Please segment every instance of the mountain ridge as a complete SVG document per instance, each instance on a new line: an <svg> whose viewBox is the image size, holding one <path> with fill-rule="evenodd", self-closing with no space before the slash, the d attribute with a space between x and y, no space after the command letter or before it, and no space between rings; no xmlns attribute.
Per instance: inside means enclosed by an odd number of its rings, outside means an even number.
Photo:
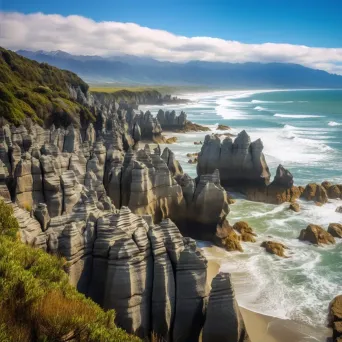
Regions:
<svg viewBox="0 0 342 342"><path fill-rule="evenodd" d="M120 55L111 57L72 55L59 50L51 52L41 51L34 52L18 49L17 53L25 57L50 64L57 67L73 71L89 82L122 82L135 84L202 85L229 88L241 88L245 87L258 88L264 88L268 87L279 88L342 88L342 76L315 69L308 68L299 64L274 62L270 63L251 62L239 63L192 61L181 63L157 61L152 58L140 57L129 55Z"/></svg>

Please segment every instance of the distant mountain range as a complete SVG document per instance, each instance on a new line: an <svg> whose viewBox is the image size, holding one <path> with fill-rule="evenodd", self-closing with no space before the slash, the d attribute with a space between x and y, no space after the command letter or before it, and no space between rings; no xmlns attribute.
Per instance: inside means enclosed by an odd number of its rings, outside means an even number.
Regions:
<svg viewBox="0 0 342 342"><path fill-rule="evenodd" d="M324 71L308 68L297 64L281 63L231 63L194 61L183 63L163 62L148 58L126 55L109 57L72 55L61 50L48 52L42 50L34 52L22 50L16 52L23 56L40 62L44 62L57 67L75 72L87 82L94 83L114 82L115 83L157 85L185 85L189 86L196 85L224 88L342 88L342 76L331 74Z"/></svg>

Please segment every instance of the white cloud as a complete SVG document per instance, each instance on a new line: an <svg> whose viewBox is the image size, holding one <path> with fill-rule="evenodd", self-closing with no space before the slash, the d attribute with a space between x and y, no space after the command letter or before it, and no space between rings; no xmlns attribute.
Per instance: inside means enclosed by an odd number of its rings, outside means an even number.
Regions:
<svg viewBox="0 0 342 342"><path fill-rule="evenodd" d="M64 17L60 15L47 15L39 13L25 15L20 13L0 12L0 45L13 50L21 49L36 50L62 50L73 54L106 56L110 55L127 54L139 56L148 56L159 60L181 62L192 60L231 62L288 62L301 64L310 67L325 70L332 73L342 74L342 48L330 48L310 47L297 45L269 43L259 44L248 44L209 37L192 37L178 36L166 31L147 28L133 23L107 22L97 22L84 17L75 15Z"/></svg>

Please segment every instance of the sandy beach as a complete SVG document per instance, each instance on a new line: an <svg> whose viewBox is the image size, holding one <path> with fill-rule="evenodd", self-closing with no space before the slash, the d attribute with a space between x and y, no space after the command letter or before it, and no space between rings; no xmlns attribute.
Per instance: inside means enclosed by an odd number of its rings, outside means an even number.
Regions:
<svg viewBox="0 0 342 342"><path fill-rule="evenodd" d="M332 336L331 330L327 328L316 328L290 320L282 319L261 314L247 309L240 306L240 310L244 320L251 342L324 342L329 341L328 338ZM211 256L208 260L208 279L209 285L215 276L220 270L220 261L224 255L224 251L220 252L220 248L212 246L214 247L202 247L205 253Z"/></svg>

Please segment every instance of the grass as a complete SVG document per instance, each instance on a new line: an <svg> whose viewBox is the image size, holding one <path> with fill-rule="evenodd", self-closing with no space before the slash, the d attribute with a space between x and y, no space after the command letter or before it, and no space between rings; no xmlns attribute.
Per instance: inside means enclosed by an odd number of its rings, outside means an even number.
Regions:
<svg viewBox="0 0 342 342"><path fill-rule="evenodd" d="M113 323L115 315L113 310L105 312L95 303L81 294L69 284L67 275L63 269L67 266L65 260L49 254L41 250L33 248L20 242L18 238L18 224L13 215L13 209L0 200L0 342L34 342L75 341L104 342L115 341L119 342L140 341L137 337L128 334Z"/></svg>
<svg viewBox="0 0 342 342"><path fill-rule="evenodd" d="M86 106L82 105L70 96L68 87L80 88L85 95L88 90L89 86L75 74L71 72L58 69L45 63L39 63L18 55L13 52L0 47L0 114L9 122L16 125L22 124L27 117L33 121L41 125L54 123L58 126L62 125L66 126L71 123L78 123L78 117L91 120L95 120L95 118Z"/></svg>
<svg viewBox="0 0 342 342"><path fill-rule="evenodd" d="M132 86L128 85L126 86L96 85L90 85L90 90L91 92L112 93L127 91L134 93L139 93L152 91L156 91L161 93L162 94L167 94L174 93L178 89L180 88L165 86Z"/></svg>

